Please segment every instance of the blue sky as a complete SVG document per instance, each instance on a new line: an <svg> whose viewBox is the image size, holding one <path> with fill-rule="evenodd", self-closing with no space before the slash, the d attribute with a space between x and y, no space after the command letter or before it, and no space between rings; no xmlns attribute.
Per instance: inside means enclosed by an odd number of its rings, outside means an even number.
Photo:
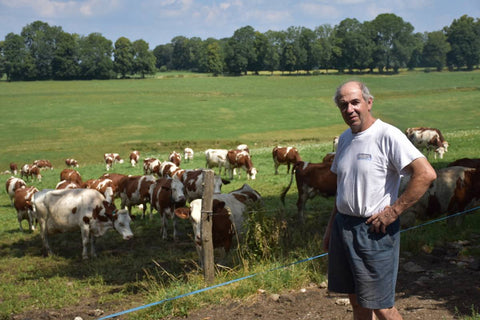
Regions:
<svg viewBox="0 0 480 320"><path fill-rule="evenodd" d="M87 35L93 32L98 32L114 43L121 35L132 41L142 39L148 42L151 49L160 44L169 43L175 36L196 37L203 39L210 37L218 39L232 36L235 30L248 25L261 32L286 30L289 26L301 26L313 29L323 24L336 25L346 18L355 18L361 22L373 20L380 13L393 13L414 26L415 32L436 31L440 30L465 14L474 18L480 18L480 0L296 0L107 0L0 0L0 41L10 32L20 34L23 27L37 20L46 22L51 26L61 26L65 32Z"/></svg>

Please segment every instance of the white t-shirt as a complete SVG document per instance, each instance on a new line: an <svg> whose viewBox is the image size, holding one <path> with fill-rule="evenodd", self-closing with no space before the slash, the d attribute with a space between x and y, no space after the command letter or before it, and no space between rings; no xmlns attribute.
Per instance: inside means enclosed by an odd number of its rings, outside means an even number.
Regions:
<svg viewBox="0 0 480 320"><path fill-rule="evenodd" d="M392 205L398 197L398 192L401 176L405 174L402 170L414 160L424 156L408 139L398 128L377 119L371 127L364 131L353 134L350 128L343 132L339 139L338 147L331 171L337 174L337 190L336 203L338 211L344 214L363 217L368 217L380 211L388 205Z"/></svg>

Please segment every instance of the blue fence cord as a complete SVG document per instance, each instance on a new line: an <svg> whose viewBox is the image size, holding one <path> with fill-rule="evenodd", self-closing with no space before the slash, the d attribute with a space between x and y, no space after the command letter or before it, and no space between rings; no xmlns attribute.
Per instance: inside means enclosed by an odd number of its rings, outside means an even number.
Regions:
<svg viewBox="0 0 480 320"><path fill-rule="evenodd" d="M144 309L167 302L175 300L196 294L220 287L251 278L267 273L275 271L281 269L287 268L294 265L306 262L317 259L324 256L328 255L328 252L319 255L300 260L281 266L277 267L261 272L256 273L243 277L235 279L215 285L194 291L180 295L176 296L177 297L168 298L155 302L127 310L113 314L108 315L98 319L97 320L109 319L115 317ZM399 232L401 233L422 227L448 219L458 216L480 209L480 206L464 211L426 222L422 224L410 227L406 229L403 229Z"/></svg>

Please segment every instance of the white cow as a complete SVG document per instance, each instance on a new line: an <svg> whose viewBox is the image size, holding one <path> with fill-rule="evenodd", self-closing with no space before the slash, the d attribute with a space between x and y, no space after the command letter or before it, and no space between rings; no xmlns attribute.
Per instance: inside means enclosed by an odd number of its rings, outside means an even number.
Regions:
<svg viewBox="0 0 480 320"><path fill-rule="evenodd" d="M219 173L221 176L222 168L224 168L224 174L226 174L226 170L227 156L228 150L226 149L208 149L205 151L206 163L206 167L210 169L216 167L220 168L219 169Z"/></svg>
<svg viewBox="0 0 480 320"><path fill-rule="evenodd" d="M95 237L99 237L105 234L109 229L113 228L122 235L124 240L128 240L132 238L133 234L130 228L131 219L127 210L116 210L114 204L108 203L100 192L92 189L69 189L65 190L41 191L34 194L33 201L34 208L33 213L34 217L38 219L43 246L46 255L52 253L48 243L48 235L56 233L60 233L74 231L80 229L82 237L82 244L83 248L82 255L82 259L88 259L87 247L90 242L91 249L91 257L96 257L94 242Z"/></svg>
<svg viewBox="0 0 480 320"><path fill-rule="evenodd" d="M187 162L191 160L193 160L194 156L194 150L188 147L184 149L184 158L186 162L187 160Z"/></svg>

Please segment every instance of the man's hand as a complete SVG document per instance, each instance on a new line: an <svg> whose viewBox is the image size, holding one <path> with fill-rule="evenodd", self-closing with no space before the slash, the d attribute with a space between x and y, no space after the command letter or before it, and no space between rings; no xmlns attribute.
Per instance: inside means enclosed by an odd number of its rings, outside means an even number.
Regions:
<svg viewBox="0 0 480 320"><path fill-rule="evenodd" d="M380 233L378 232L386 233L386 230L387 226L394 222L397 219L398 215L395 211L391 206L387 206L384 210L378 213L371 216L366 222L366 224L371 224L370 231L373 232Z"/></svg>

